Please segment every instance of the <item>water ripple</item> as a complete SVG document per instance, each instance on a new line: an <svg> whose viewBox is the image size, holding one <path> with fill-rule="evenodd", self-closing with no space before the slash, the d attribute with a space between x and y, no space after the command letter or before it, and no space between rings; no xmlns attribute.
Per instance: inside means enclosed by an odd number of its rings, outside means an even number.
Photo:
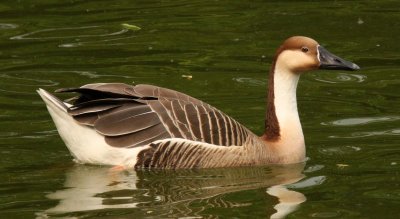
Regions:
<svg viewBox="0 0 400 219"><path fill-rule="evenodd" d="M321 125L325 125L340 126L348 126L363 125L367 124L380 122L395 121L400 120L400 116L386 116L384 117L368 117L354 118L350 118L337 120L330 122L322 122Z"/></svg>
<svg viewBox="0 0 400 219"><path fill-rule="evenodd" d="M88 71L70 70L60 70L58 71L45 71L49 73L59 74L63 74L68 73L80 75L80 76L84 76L89 78L93 78L110 77L116 77L129 79L134 77L123 75L105 74L99 74L95 71Z"/></svg>
<svg viewBox="0 0 400 219"><path fill-rule="evenodd" d="M68 48L77 47L85 45L86 46L95 46L99 45L99 43L103 46L107 46L105 45L112 46L118 46L123 45L134 44L136 43L116 42L114 41L118 41L132 38L137 36L128 36L126 37L121 37L117 38L100 40L90 41L78 42L70 43L66 43L58 45L58 47L64 48ZM109 43L110 42L112 43Z"/></svg>
<svg viewBox="0 0 400 219"><path fill-rule="evenodd" d="M400 129L392 129L388 130L379 131L361 132L355 132L350 134L352 135L348 136L329 136L329 138L359 138L375 136L396 136L400 135Z"/></svg>
<svg viewBox="0 0 400 219"><path fill-rule="evenodd" d="M360 151L361 149L360 147L356 146L337 146L339 147L322 148L318 150L323 154L330 155L336 155L349 154Z"/></svg>
<svg viewBox="0 0 400 219"><path fill-rule="evenodd" d="M314 177L309 178L299 181L301 182L292 183L294 184L287 185L287 188L294 189L303 188L307 188L323 184L325 182L326 178L326 176L316 176Z"/></svg>
<svg viewBox="0 0 400 219"><path fill-rule="evenodd" d="M51 80L45 79L30 78L25 76L31 76L30 74L23 74L24 76L20 76L19 77L20 73L16 72L12 73L4 73L0 74L0 78L2 78L0 85L4 83L4 84L13 82L12 83L13 86L35 86L33 87L40 86L55 86L59 84L60 83Z"/></svg>
<svg viewBox="0 0 400 219"><path fill-rule="evenodd" d="M351 83L349 82L361 83L365 81L367 77L367 76L359 74L340 73L338 74L318 74L312 73L314 77L315 80L326 83Z"/></svg>
<svg viewBox="0 0 400 219"><path fill-rule="evenodd" d="M6 132L2 131L4 132L0 132L0 139L5 138L17 136L20 134L17 132Z"/></svg>
<svg viewBox="0 0 400 219"><path fill-rule="evenodd" d="M36 40L57 39L79 38L99 37L114 36L123 34L129 31L128 29L124 29L117 31L109 33L95 34L90 34L72 35L68 35L66 34L62 36L45 36L35 37L35 35L40 35L38 34L44 33L48 34L54 32L58 34L62 31L77 30L93 29L97 29L101 27L102 26L84 26L82 27L77 27L55 28L51 28L34 31L20 35L10 37L11 40Z"/></svg>
<svg viewBox="0 0 400 219"><path fill-rule="evenodd" d="M32 132L32 133L9 131L11 132L0 132L0 139L42 139L47 138L53 136L58 136L58 131L54 129L55 130L40 131ZM21 121L24 123L26 123L26 121Z"/></svg>
<svg viewBox="0 0 400 219"><path fill-rule="evenodd" d="M364 192L364 194L362 195L369 197L380 199L386 199L395 200L399 201L400 199L400 190L398 189L391 189L390 192L386 192L388 191L384 188L379 188L379 189L371 191Z"/></svg>
<svg viewBox="0 0 400 219"><path fill-rule="evenodd" d="M19 26L15 24L5 23L0 23L0 30L13 29L19 28L17 27Z"/></svg>
<svg viewBox="0 0 400 219"><path fill-rule="evenodd" d="M0 92L4 93L23 94L32 94L32 87L36 88L39 87L49 87L56 86L60 83L55 81L47 79L37 79L42 77L39 76L38 78L37 74L32 73L26 74L22 72L6 72L0 74Z"/></svg>
<svg viewBox="0 0 400 219"><path fill-rule="evenodd" d="M91 79L98 78L119 78L130 79L134 77L125 75L104 74L100 74L95 71L64 70L56 70L52 71L46 71L24 72L26 71L10 72L0 73L0 92L6 93L25 94L32 94L32 87L36 88L41 87L55 87L60 84L60 74L65 75L75 74L81 76ZM42 79L44 78L52 78L50 79Z"/></svg>
<svg viewBox="0 0 400 219"><path fill-rule="evenodd" d="M242 77L237 77L239 78L235 78L231 79L233 80L240 83L245 83L246 85L255 86L265 86L266 84L266 82L262 80L252 78Z"/></svg>
<svg viewBox="0 0 400 219"><path fill-rule="evenodd" d="M303 171L303 172L308 173L315 172L320 170L324 168L326 166L322 165L312 165L314 166L309 166L308 168Z"/></svg>

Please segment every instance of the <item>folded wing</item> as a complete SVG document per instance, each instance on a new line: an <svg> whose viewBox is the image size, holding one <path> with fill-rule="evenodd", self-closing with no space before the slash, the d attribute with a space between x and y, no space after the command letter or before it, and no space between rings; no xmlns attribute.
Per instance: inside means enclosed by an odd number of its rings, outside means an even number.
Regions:
<svg viewBox="0 0 400 219"><path fill-rule="evenodd" d="M179 92L168 89L150 85L138 85L134 86L118 83L109 83L105 84L91 84L85 85L79 88L61 89L56 92L76 92L81 94L73 99L73 103L68 112L75 120L83 125L91 126L99 133L104 136L107 143L112 146L117 147L134 147L146 145L157 140L172 138L180 138L222 146L243 145L250 132L243 126L231 118L215 108L199 100Z"/></svg>

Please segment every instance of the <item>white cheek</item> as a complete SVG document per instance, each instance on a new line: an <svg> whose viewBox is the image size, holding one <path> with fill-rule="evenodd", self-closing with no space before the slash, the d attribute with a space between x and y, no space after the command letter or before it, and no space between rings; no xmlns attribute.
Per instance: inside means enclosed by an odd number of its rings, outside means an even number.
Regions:
<svg viewBox="0 0 400 219"><path fill-rule="evenodd" d="M287 50L281 53L278 58L277 63L282 67L292 72L297 73L309 70L315 69L318 63L317 62L316 64L317 60L315 56L299 51Z"/></svg>

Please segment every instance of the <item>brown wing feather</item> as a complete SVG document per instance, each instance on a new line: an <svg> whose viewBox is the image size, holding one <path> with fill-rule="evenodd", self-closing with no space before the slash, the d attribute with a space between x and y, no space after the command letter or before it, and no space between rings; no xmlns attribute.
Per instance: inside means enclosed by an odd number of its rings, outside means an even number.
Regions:
<svg viewBox="0 0 400 219"><path fill-rule="evenodd" d="M73 117L76 121L83 125L92 126L94 126L94 124L97 120L99 117L98 113L88 113L86 114L81 114Z"/></svg>
<svg viewBox="0 0 400 219"><path fill-rule="evenodd" d="M154 111L157 113L162 123L170 134L172 135L170 136L177 138L181 138L183 137L181 132L180 132L178 126L177 128L176 122L169 111L162 102L163 101L149 101L148 104L152 109Z"/></svg>
<svg viewBox="0 0 400 219"><path fill-rule="evenodd" d="M215 108L199 100L182 93L172 90L151 85L138 85L134 86L117 83L111 83L109 84L91 84L85 85L79 88L65 89L58 90L58 92L75 92L80 93L80 95L68 112L79 122L85 125L91 126L101 134L105 136L106 140L110 145L118 147L133 147L148 144L154 141L172 137L204 142L221 146L242 145L251 132L234 120Z"/></svg>
<svg viewBox="0 0 400 219"><path fill-rule="evenodd" d="M158 140L170 137L170 136L163 125L162 124L158 124L156 125L151 127L140 131L125 135L119 136L106 136L105 139L108 144L112 146L119 147L123 146L132 147L149 144L150 143L156 140Z"/></svg>

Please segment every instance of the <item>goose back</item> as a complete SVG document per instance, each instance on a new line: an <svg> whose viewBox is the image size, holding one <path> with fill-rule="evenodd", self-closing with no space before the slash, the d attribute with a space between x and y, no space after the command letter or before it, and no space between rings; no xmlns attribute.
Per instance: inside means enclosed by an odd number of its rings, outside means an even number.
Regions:
<svg viewBox="0 0 400 219"><path fill-rule="evenodd" d="M136 147L150 144L155 141L171 138L178 138L220 146L242 146L246 140L252 133L246 128L236 121L210 105L203 102L197 99L176 91L151 85L146 85L142 84L134 86L120 83L110 83L104 84L101 83L97 84L90 84L77 88L58 89L57 92L76 92L80 94L76 97L72 98L72 106L68 108L68 113L78 122L84 125L92 127L100 134L104 136L107 143L112 146L117 147Z"/></svg>

